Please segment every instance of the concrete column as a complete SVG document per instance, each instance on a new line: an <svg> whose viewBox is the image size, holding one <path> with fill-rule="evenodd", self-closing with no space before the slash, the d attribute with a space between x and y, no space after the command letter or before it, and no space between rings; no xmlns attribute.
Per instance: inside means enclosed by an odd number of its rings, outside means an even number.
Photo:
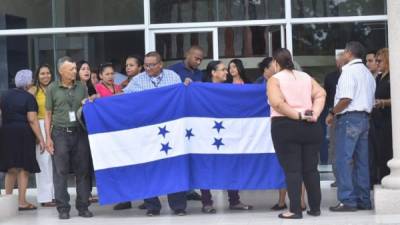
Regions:
<svg viewBox="0 0 400 225"><path fill-rule="evenodd" d="M391 83L392 112L393 150L393 158L388 162L391 172L390 174L382 179L382 186L375 186L375 210L377 214L400 214L400 115L400 101L396 100L400 98L400 87L400 68L400 63L397 62L400 57L400 43L398 40L400 37L400 22L399 18L400 12L400 0L387 0L388 22L388 31L390 63Z"/></svg>

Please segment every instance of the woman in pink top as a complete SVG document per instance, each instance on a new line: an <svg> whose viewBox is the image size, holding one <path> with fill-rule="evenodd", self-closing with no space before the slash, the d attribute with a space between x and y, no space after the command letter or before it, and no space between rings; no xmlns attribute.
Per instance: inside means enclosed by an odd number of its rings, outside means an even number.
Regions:
<svg viewBox="0 0 400 225"><path fill-rule="evenodd" d="M290 52L286 49L278 49L273 53L274 64L278 73L268 80L267 91L269 102L271 106L271 134L275 150L279 161L285 173L286 179L287 189L290 201L290 211L285 213L279 214L279 218L298 219L302 218L301 199L301 191L303 181L308 195L308 202L311 209L306 213L313 216L319 216L320 212L321 194L319 173L317 169L318 163L318 153L323 140L321 124L316 122L324 106L326 93L322 87L313 79L308 74L294 70L294 66Z"/></svg>
<svg viewBox="0 0 400 225"><path fill-rule="evenodd" d="M120 86L115 84L114 83L114 69L111 63L108 63L100 65L99 72L100 77L101 81L97 84L96 85L96 90L100 97L105 97L114 95L121 92L122 91Z"/></svg>

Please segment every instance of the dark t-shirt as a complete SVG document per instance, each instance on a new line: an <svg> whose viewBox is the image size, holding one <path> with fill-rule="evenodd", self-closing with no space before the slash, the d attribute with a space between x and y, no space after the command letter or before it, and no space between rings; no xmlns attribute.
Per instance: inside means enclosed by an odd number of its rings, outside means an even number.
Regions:
<svg viewBox="0 0 400 225"><path fill-rule="evenodd" d="M378 99L389 99L391 98L390 93L390 74L388 74L381 79L382 75L383 74L381 74L376 77L376 85L375 98ZM382 109L380 108L374 108L372 114L374 119L377 121L376 126L383 126L387 123L391 123L391 107L386 107Z"/></svg>
<svg viewBox="0 0 400 225"><path fill-rule="evenodd" d="M1 97L0 104L0 108L2 112L2 120L3 126L15 124L28 124L27 113L30 112L38 112L38 106L36 101L33 95L24 90L20 89L10 89Z"/></svg>
<svg viewBox="0 0 400 225"><path fill-rule="evenodd" d="M190 78L192 81L197 82L201 82L203 77L203 73L199 70L197 69L193 70L187 69L184 63L185 62L181 62L170 66L169 69L172 70L178 74L183 82L184 82L186 78Z"/></svg>
<svg viewBox="0 0 400 225"><path fill-rule="evenodd" d="M326 94L325 110L329 109L334 107L334 102L336 91L336 86L337 86L340 75L340 71L333 71L335 72L328 73L325 78L324 83L324 89L326 90L327 96Z"/></svg>

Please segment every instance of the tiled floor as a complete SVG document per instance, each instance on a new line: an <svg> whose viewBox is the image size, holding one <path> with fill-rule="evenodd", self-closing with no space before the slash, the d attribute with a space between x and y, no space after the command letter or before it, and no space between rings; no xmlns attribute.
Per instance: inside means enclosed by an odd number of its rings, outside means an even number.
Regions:
<svg viewBox="0 0 400 225"><path fill-rule="evenodd" d="M246 203L254 205L255 209L249 212L243 212L231 211L227 209L227 196L226 192L218 191L213 192L215 205L218 211L216 215L205 215L200 212L201 205L200 202L192 201L188 202L188 215L183 217L171 215L166 199L162 198L163 209L160 217L149 218L144 215L145 211L137 209L138 202L134 202L134 209L119 211L113 211L111 206L100 206L97 204L92 205L91 209L96 216L88 219L77 217L77 211L71 210L71 220L61 221L57 219L57 211L53 208L40 208L36 211L26 212L20 212L18 216L6 221L0 219L0 225L52 225L56 224L85 225L137 225L141 224L152 225L206 225L210 224L221 225L282 225L291 224L300 225L304 224L317 225L362 225L385 224L393 224L400 225L400 215L388 215L380 216L374 215L374 211L362 211L351 213L332 213L327 210L329 206L336 203L336 189L331 189L328 182L322 182L323 192L322 211L322 215L316 218L305 215L302 220L284 220L277 218L278 212L273 212L268 209L276 202L277 196L277 191L245 191L241 192L241 200ZM29 190L29 198L33 203L35 200L35 190ZM74 193L73 188L70 193Z"/></svg>

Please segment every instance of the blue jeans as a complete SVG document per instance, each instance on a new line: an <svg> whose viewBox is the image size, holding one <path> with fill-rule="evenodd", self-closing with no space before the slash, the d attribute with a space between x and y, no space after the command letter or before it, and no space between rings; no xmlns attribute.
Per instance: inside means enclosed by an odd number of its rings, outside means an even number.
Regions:
<svg viewBox="0 0 400 225"><path fill-rule="evenodd" d="M336 172L338 188L338 200L344 204L353 207L359 206L366 207L371 207L370 194L369 162L368 158L369 154L368 147L368 141L369 119L367 113L355 112L349 112L337 118L335 133L336 135Z"/></svg>

